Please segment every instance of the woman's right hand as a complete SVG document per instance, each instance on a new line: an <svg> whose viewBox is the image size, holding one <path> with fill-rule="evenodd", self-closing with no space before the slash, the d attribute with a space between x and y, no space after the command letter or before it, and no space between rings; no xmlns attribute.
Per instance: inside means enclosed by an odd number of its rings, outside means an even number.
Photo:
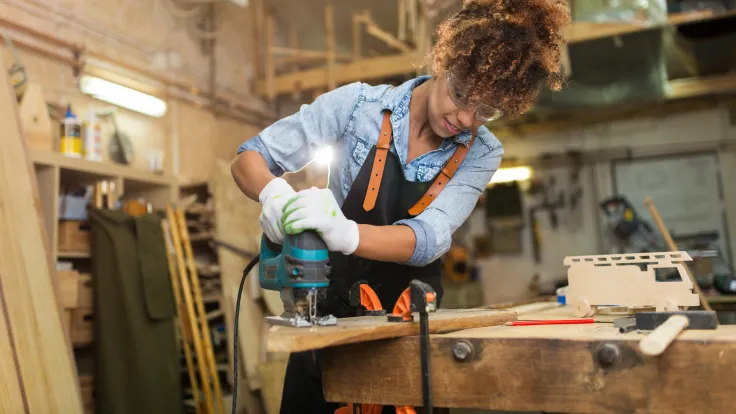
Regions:
<svg viewBox="0 0 736 414"><path fill-rule="evenodd" d="M283 246L285 234L282 222L283 207L296 193L290 185L283 178L274 178L264 187L259 196L260 203L262 204L262 210L259 219L260 226L263 231L270 241L271 241Z"/></svg>

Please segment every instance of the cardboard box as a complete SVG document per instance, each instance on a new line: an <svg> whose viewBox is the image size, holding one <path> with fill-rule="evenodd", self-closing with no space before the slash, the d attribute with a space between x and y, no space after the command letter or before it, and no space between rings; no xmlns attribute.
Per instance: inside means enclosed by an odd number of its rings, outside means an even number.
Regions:
<svg viewBox="0 0 736 414"><path fill-rule="evenodd" d="M58 250L66 252L90 252L90 231L86 226L86 222L74 220L62 220L59 222L58 237Z"/></svg>
<svg viewBox="0 0 736 414"><path fill-rule="evenodd" d="M92 309L94 305L93 304L93 291L91 275L87 274L80 274L77 281L78 291L78 306L81 308L87 308Z"/></svg>
<svg viewBox="0 0 736 414"><path fill-rule="evenodd" d="M70 311L71 317L70 338L73 345L78 346L82 346L90 344L94 338L94 333L93 329L94 325L94 316L92 308L80 308L82 307Z"/></svg>
<svg viewBox="0 0 736 414"><path fill-rule="evenodd" d="M84 411L84 413L94 413L94 376L90 374L79 374L79 381L80 389Z"/></svg>
<svg viewBox="0 0 736 414"><path fill-rule="evenodd" d="M64 270L62 271L57 271L57 278L59 285L59 289L61 297L61 302L64 309L73 309L79 307L79 299L78 295L80 282L79 281L80 274L74 270Z"/></svg>

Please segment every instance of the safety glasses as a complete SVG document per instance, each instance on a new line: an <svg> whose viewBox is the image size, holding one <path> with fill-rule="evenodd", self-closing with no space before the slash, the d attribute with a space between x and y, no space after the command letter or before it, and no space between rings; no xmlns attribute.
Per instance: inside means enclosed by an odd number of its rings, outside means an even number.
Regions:
<svg viewBox="0 0 736 414"><path fill-rule="evenodd" d="M451 72L447 70L446 79L446 83L448 94L458 109L465 111L474 111L476 120L483 122L495 121L503 116L503 112L491 106L485 104L473 105L467 102L468 93L462 86L457 77Z"/></svg>

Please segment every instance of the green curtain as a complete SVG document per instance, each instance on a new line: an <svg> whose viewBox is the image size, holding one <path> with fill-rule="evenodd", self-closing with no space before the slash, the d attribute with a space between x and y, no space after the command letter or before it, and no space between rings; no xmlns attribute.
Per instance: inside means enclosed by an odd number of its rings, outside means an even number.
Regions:
<svg viewBox="0 0 736 414"><path fill-rule="evenodd" d="M175 324L176 310L169 275L164 237L159 216L151 214L134 217L121 211L90 209L89 216L92 241L92 274L94 291L95 367L95 412L99 414L177 414L183 412L179 355Z"/></svg>

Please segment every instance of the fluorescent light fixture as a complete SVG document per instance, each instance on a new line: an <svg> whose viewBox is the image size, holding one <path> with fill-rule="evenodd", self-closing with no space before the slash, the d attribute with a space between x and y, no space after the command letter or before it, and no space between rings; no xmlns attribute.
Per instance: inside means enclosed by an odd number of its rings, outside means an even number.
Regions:
<svg viewBox="0 0 736 414"><path fill-rule="evenodd" d="M515 181L525 181L531 178L532 174L531 167L521 166L519 167L501 168L496 171L491 180L490 184L514 182Z"/></svg>
<svg viewBox="0 0 736 414"><path fill-rule="evenodd" d="M326 147L321 149L316 152L314 160L319 164L324 165L329 165L331 162L333 157L332 148L330 147Z"/></svg>
<svg viewBox="0 0 736 414"><path fill-rule="evenodd" d="M83 75L80 80L80 88L82 92L102 101L154 117L162 117L166 112L167 106L164 101L155 97L126 87L103 79L86 75Z"/></svg>

